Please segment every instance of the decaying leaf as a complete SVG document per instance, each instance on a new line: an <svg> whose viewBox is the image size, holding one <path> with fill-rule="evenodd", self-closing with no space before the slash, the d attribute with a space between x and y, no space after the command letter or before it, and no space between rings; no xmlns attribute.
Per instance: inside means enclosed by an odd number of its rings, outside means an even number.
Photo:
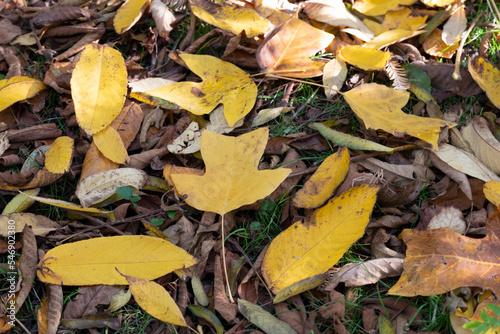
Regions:
<svg viewBox="0 0 500 334"><path fill-rule="evenodd" d="M174 140L171 144L167 145L168 150L172 153L177 154L187 154L194 153L200 150L201 136L201 131L198 123L193 121L189 125L183 132L181 135Z"/></svg>
<svg viewBox="0 0 500 334"><path fill-rule="evenodd" d="M32 232L36 235L42 236L46 236L50 232L60 228L59 224L46 217L40 215L36 215L31 213L12 213L6 215L2 214L0 217L0 235L6 237L8 236L9 226L9 221L13 221L15 222L13 231L17 233L21 232L25 226L32 226Z"/></svg>
<svg viewBox="0 0 500 334"><path fill-rule="evenodd" d="M453 12L451 16L445 24L443 28L442 35L442 40L448 45L452 45L458 42L460 42L462 34L465 30L467 26L467 21L465 9L464 5L461 5Z"/></svg>
<svg viewBox="0 0 500 334"><path fill-rule="evenodd" d="M283 113L287 113L295 108L289 107L277 107L275 108L263 109L259 111L257 115L252 121L252 126L255 127L262 125L274 119Z"/></svg>
<svg viewBox="0 0 500 334"><path fill-rule="evenodd" d="M500 142L495 137L489 128L487 120L477 115L468 125L461 128L461 132L463 137L468 143L475 156L496 174L500 174Z"/></svg>
<svg viewBox="0 0 500 334"><path fill-rule="evenodd" d="M53 199L35 196L23 193L28 197L45 204L51 205L62 208L79 212L83 212L89 214L98 214L109 215L113 213L111 212L103 211L96 208L85 208L73 203L60 200Z"/></svg>
<svg viewBox="0 0 500 334"><path fill-rule="evenodd" d="M490 63L486 61L480 57L471 57L469 60L469 64L468 69L473 78L478 84L486 93L493 104L498 108L500 108L500 91L499 87L500 83L500 71Z"/></svg>
<svg viewBox="0 0 500 334"><path fill-rule="evenodd" d="M35 201L22 193L20 193L13 198L5 207L1 215L6 215L12 213L20 213L26 211ZM34 189L28 189L24 191L25 194L36 196L38 195L41 189L39 187Z"/></svg>

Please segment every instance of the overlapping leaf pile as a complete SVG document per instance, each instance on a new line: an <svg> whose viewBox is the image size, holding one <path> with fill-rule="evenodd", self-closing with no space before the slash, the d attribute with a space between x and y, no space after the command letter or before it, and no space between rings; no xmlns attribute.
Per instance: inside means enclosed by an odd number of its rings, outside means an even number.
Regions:
<svg viewBox="0 0 500 334"><path fill-rule="evenodd" d="M94 2L61 0L57 3L36 1L32 3L0 1L0 166L0 188L4 207L0 220L0 255L5 284L0 306L0 334L20 325L46 333L82 329L126 332L135 304L153 317L146 332L244 332L249 325L268 333L346 333L361 330L360 320L365 332L404 333L408 325L413 330L425 330L420 309L398 296L438 295L447 300L450 326L433 330L472 332L461 325L478 319L488 303L499 304L500 286L500 141L500 131L496 119L500 101L500 71L488 60L488 33L476 55L467 53L463 46L476 22L466 21L479 7L460 1L360 0L351 5L339 0L237 2L135 0ZM359 309L346 312L346 305L361 297L355 287L372 285L377 298L358 300ZM450 102L456 96L473 98L469 104ZM303 105L297 95L313 86ZM79 288L75 298L67 297L72 285ZM343 115L334 110L343 103L349 109ZM41 55L47 62L34 63L32 59ZM322 108L306 104L321 99ZM199 34L199 26L210 27L208 32Z"/></svg>

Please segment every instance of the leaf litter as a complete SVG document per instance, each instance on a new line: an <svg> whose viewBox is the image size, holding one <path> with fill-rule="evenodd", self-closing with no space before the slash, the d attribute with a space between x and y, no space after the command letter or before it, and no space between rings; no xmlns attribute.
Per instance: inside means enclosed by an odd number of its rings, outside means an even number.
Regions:
<svg viewBox="0 0 500 334"><path fill-rule="evenodd" d="M148 332L185 333L217 332L314 333L392 332L473 333L462 325L495 315L486 303L498 305L500 260L498 254L500 128L498 124L498 32L485 23L499 13L495 7L461 1L303 1L160 1L128 0L124 2L44 1L0 1L0 166L1 215L0 220L0 275L17 283L2 286L0 333L18 332L18 327L43 333L87 329L93 333L136 333L134 314L150 314L142 325ZM429 304L417 304L416 296L433 296L442 307L440 323L427 320ZM471 30L483 35L480 46L468 37Z"/></svg>

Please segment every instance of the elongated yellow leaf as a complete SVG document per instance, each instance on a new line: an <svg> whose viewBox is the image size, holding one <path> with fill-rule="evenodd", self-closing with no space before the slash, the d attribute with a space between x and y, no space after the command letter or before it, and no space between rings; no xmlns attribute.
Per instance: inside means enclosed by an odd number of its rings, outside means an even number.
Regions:
<svg viewBox="0 0 500 334"><path fill-rule="evenodd" d="M196 259L184 250L161 238L145 236L117 236L113 237L105 237L65 244L49 250L38 264L44 268L38 271L38 277L43 283L63 285L94 285L98 284L113 285L120 285L127 284L127 280L119 273L149 279L154 279L178 269L185 268L196 264Z"/></svg>
<svg viewBox="0 0 500 334"><path fill-rule="evenodd" d="M318 169L296 194L293 202L295 206L305 208L316 208L323 204L333 193L334 190L341 184L348 172L350 161L350 157L348 149L342 149L328 157L322 162Z"/></svg>
<svg viewBox="0 0 500 334"><path fill-rule="evenodd" d="M113 20L113 23L115 30L118 34L122 34L128 30L139 20L146 9L148 4L151 0L127 0L118 10Z"/></svg>
<svg viewBox="0 0 500 334"><path fill-rule="evenodd" d="M12 213L18 213L26 211L35 201L24 194L20 193L13 198L5 207L1 215L6 215ZM25 190L25 194L36 196L40 193L40 188L33 189L29 189Z"/></svg>
<svg viewBox="0 0 500 334"><path fill-rule="evenodd" d="M485 195L489 202L493 203L496 207L500 206L500 181L492 181L485 183L483 187L483 191Z"/></svg>
<svg viewBox="0 0 500 334"><path fill-rule="evenodd" d="M412 5L417 0L361 0L354 3L353 8L358 11L366 15L371 16L376 16L385 14L389 11L393 11L401 9L401 5L402 6Z"/></svg>
<svg viewBox="0 0 500 334"><path fill-rule="evenodd" d="M375 186L362 185L351 189L329 201L327 205L316 211L303 223L297 222L279 235L273 240L265 255L262 266L262 274L266 282L275 294L283 289L302 280L325 272L339 260L352 244L363 235L376 200L376 195L379 188Z"/></svg>
<svg viewBox="0 0 500 334"><path fill-rule="evenodd" d="M337 55L339 59L350 64L358 67L365 70L378 70L384 68L387 62L391 56L391 52L385 52L381 51L371 48L362 47L362 46L353 45L351 46L345 46L339 51Z"/></svg>
<svg viewBox="0 0 500 334"><path fill-rule="evenodd" d="M468 68L470 73L473 78L478 84L486 93L492 103L498 108L500 108L500 71L490 63L486 61L480 57L470 57L469 64Z"/></svg>
<svg viewBox="0 0 500 334"><path fill-rule="evenodd" d="M57 138L52 144L45 154L46 159L45 162L45 168L50 172L55 174L64 173L68 171L72 160L74 140L71 138L66 136L62 136Z"/></svg>
<svg viewBox="0 0 500 334"><path fill-rule="evenodd" d="M99 150L105 157L114 162L120 164L124 164L126 159L128 155L122 140L120 136L116 130L112 126L107 126L105 129L95 134L93 137L94 142Z"/></svg>
<svg viewBox="0 0 500 334"><path fill-rule="evenodd" d="M29 77L16 76L9 79L0 80L0 111L2 111L11 105L15 103L23 100L28 99L34 96L42 90L47 88L45 84L41 81L36 79L29 78Z"/></svg>
<svg viewBox="0 0 500 334"><path fill-rule="evenodd" d="M209 114L219 104L224 104L224 114L229 126L232 126L239 120L249 113L255 102L257 95L257 87L251 78L247 73L230 63L211 56L201 55L181 54L180 57L193 72L202 78L203 81L199 83L193 82L181 82L168 85L144 92L136 92L131 94L131 97L142 99L144 95L148 95L168 101L177 105L197 115Z"/></svg>
<svg viewBox="0 0 500 334"><path fill-rule="evenodd" d="M152 316L162 321L176 325L183 326L187 326L183 316L179 308L168 292L160 285L152 281L145 279L124 275L128 283L135 300L139 305L143 309Z"/></svg>
<svg viewBox="0 0 500 334"><path fill-rule="evenodd" d="M34 196L24 193L23 192L24 195L37 201L46 204L51 205L62 208L75 211L80 212L91 214L107 214L110 212L100 210L96 208L85 208L73 203L60 200L53 199Z"/></svg>
<svg viewBox="0 0 500 334"><path fill-rule="evenodd" d="M127 73L124 60L119 51L106 46L95 44L89 44L81 54L80 58L76 65L71 77L71 91L74 104L76 117L79 124L88 134L92 135L102 130L110 124L119 114L124 104L127 91Z"/></svg>
<svg viewBox="0 0 500 334"><path fill-rule="evenodd" d="M207 170L203 176L184 174L171 174L177 192L184 196L188 204L200 210L213 212L221 214L230 212L246 204L250 204L272 193L290 173L291 169L263 170L258 170L259 161L265 149L269 132L268 128L261 128L238 137L230 137L213 133L206 130L202 133L201 144L201 152Z"/></svg>
<svg viewBox="0 0 500 334"><path fill-rule="evenodd" d="M253 37L267 32L271 27L270 22L253 9L233 6L222 6L206 0L193 0L191 3L191 9L196 16L202 20L217 27L231 32L237 35L244 31L245 31L247 37Z"/></svg>
<svg viewBox="0 0 500 334"><path fill-rule="evenodd" d="M374 83L363 84L343 94L345 99L356 114L364 123L366 128L381 129L396 136L401 136L405 133L423 140L431 144L434 149L438 149L438 138L442 127L447 126L451 128L458 124L439 119L415 116L404 113L401 108L405 106L409 98L409 92L400 91L381 85Z"/></svg>

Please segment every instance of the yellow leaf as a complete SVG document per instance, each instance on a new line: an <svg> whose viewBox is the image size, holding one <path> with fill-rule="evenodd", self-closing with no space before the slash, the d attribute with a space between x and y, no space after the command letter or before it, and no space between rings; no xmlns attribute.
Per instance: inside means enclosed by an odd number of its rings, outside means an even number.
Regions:
<svg viewBox="0 0 500 334"><path fill-rule="evenodd" d="M392 44L402 41L420 34L424 32L423 30L414 32L412 31L401 29L393 29L395 30L390 30L382 33L374 38L368 42L363 45L367 48L379 49Z"/></svg>
<svg viewBox="0 0 500 334"><path fill-rule="evenodd" d="M379 188L375 186L363 185L353 188L330 200L327 205L315 211L304 223L299 221L280 234L272 241L265 255L262 266L262 274L266 282L274 293L277 293L285 288L306 278L324 273L339 260L352 244L362 236L369 221L372 210L376 200L376 195Z"/></svg>
<svg viewBox="0 0 500 334"><path fill-rule="evenodd" d="M217 27L231 32L237 35L244 31L245 31L247 37L253 37L267 32L271 27L270 22L254 10L247 8L231 6L222 6L209 1L201 0L191 0L191 9L194 15L206 22Z"/></svg>
<svg viewBox="0 0 500 334"><path fill-rule="evenodd" d="M451 58L459 47L459 42L452 45L447 45L442 39L442 33L441 29L434 29L423 41L422 45L426 53L433 56L447 58Z"/></svg>
<svg viewBox="0 0 500 334"><path fill-rule="evenodd" d="M105 129L95 134L93 137L94 142L99 150L105 157L114 162L120 164L124 164L126 159L128 155L122 140L120 136L116 130L112 126L107 126Z"/></svg>
<svg viewBox="0 0 500 334"><path fill-rule="evenodd" d="M183 316L179 308L168 292L160 285L151 281L131 276L124 275L128 283L135 300L143 310L144 310L152 316L161 321L181 326L187 326Z"/></svg>
<svg viewBox="0 0 500 334"><path fill-rule="evenodd" d="M336 153L329 156L322 162L318 169L296 194L293 202L295 206L303 208L316 208L323 204L333 193L334 190L341 184L348 172L350 161L349 149L343 148Z"/></svg>
<svg viewBox="0 0 500 334"><path fill-rule="evenodd" d="M256 55L259 66L268 73L298 78L308 78L321 75L324 63L314 61L309 58L329 46L335 36L315 28L303 21L292 17L291 19L273 30L257 50Z"/></svg>
<svg viewBox="0 0 500 334"><path fill-rule="evenodd" d="M421 28L426 22L427 16L412 16L412 10L408 8L403 9L395 12L390 12L385 15L384 21L380 24L375 21L367 19L363 21L375 34L375 35L379 35L387 31L397 29L412 31L412 32L417 30Z"/></svg>
<svg viewBox="0 0 500 334"><path fill-rule="evenodd" d="M121 34L125 32L129 29L139 20L146 9L148 4L151 0L127 0L117 11L115 16L113 20L113 23L116 33Z"/></svg>
<svg viewBox="0 0 500 334"><path fill-rule="evenodd" d="M421 2L430 7L442 7L447 6L457 1L455 0L421 0Z"/></svg>
<svg viewBox="0 0 500 334"><path fill-rule="evenodd" d="M84 208L74 203L53 199L29 195L21 192L23 194L26 196L35 200L42 203L66 209L89 214L102 214L106 215L110 212L103 211L96 208Z"/></svg>
<svg viewBox="0 0 500 334"><path fill-rule="evenodd" d="M131 97L140 97L144 94L156 97L173 103L197 115L209 114L219 104L224 104L224 114L229 126L232 126L239 120L249 113L253 106L257 95L257 87L248 74L234 65L211 56L201 55L181 54L180 57L193 72L202 78L203 81L199 83L193 82L181 82L168 85L141 93L139 92L131 93Z"/></svg>
<svg viewBox="0 0 500 334"><path fill-rule="evenodd" d="M433 148L438 149L438 138L442 127L447 126L451 128L456 126L457 124L439 119L415 116L404 113L401 108L405 106L409 98L409 93L397 90L381 85L375 83L363 84L343 94L345 99L356 114L365 124L366 128L381 129L394 135L401 136L405 133L423 140L431 144Z"/></svg>
<svg viewBox="0 0 500 334"><path fill-rule="evenodd" d="M494 66L480 57L471 57L469 60L469 64L468 68L470 73L473 78L478 84L486 93L491 102L498 108L500 108L500 71Z"/></svg>
<svg viewBox="0 0 500 334"><path fill-rule="evenodd" d="M71 138L66 136L62 136L57 138L51 145L47 151L45 155L45 168L50 172L55 174L64 173L68 171L72 160L74 140Z"/></svg>
<svg viewBox="0 0 500 334"><path fill-rule="evenodd" d="M147 279L154 279L178 269L189 267L196 264L196 259L181 248L176 246L169 242L159 238L146 236L116 236L114 237L104 237L64 244L49 250L41 260L39 264L42 268L37 273L39 279L44 283L61 285L120 285L127 284L127 280L120 273L136 276Z"/></svg>
<svg viewBox="0 0 500 334"><path fill-rule="evenodd" d="M325 88L325 94L328 99L332 99L338 92L342 87L345 81L347 74L348 70L346 64L338 58L334 58L327 63L324 68L323 79L323 85L332 88Z"/></svg>
<svg viewBox="0 0 500 334"><path fill-rule="evenodd" d="M33 199L26 197L22 192L13 198L5 207L1 215L6 215L12 213L18 213L26 211L35 201ZM40 188L31 189L25 190L26 194L37 196L41 190Z"/></svg>
<svg viewBox="0 0 500 334"><path fill-rule="evenodd" d="M391 52L385 52L381 51L371 48L367 48L360 46L354 45L346 46L339 50L337 57L341 60L365 70L376 70L383 69L387 62L391 56Z"/></svg>
<svg viewBox="0 0 500 334"><path fill-rule="evenodd" d="M171 176L177 191L185 197L188 204L200 210L224 214L236 209L246 204L250 204L272 193L290 173L291 169L265 170L258 170L259 161L264 152L268 137L269 128L261 128L238 137L230 137L213 133L209 131L203 131L201 142L201 152L207 170L203 176L199 176L184 174L172 174Z"/></svg>
<svg viewBox="0 0 500 334"><path fill-rule="evenodd" d="M0 111L2 111L11 105L15 103L23 100L28 99L34 96L42 90L47 88L45 84L41 81L36 79L29 78L29 77L16 76L9 79L0 80Z"/></svg>
<svg viewBox="0 0 500 334"><path fill-rule="evenodd" d="M483 191L488 201L498 207L500 204L500 181L492 181L485 183L483 187Z"/></svg>
<svg viewBox="0 0 500 334"><path fill-rule="evenodd" d="M119 114L124 104L127 91L127 73L123 57L121 56L120 52L109 47L96 44L89 44L81 54L80 58L76 65L71 77L71 91L74 104L76 117L80 127L84 129L86 133L92 135L102 130L110 124Z"/></svg>
<svg viewBox="0 0 500 334"><path fill-rule="evenodd" d="M385 14L390 11L395 11L401 9L401 6L405 6L412 5L417 0L363 0L355 2L352 8L366 15L371 16L376 16Z"/></svg>

